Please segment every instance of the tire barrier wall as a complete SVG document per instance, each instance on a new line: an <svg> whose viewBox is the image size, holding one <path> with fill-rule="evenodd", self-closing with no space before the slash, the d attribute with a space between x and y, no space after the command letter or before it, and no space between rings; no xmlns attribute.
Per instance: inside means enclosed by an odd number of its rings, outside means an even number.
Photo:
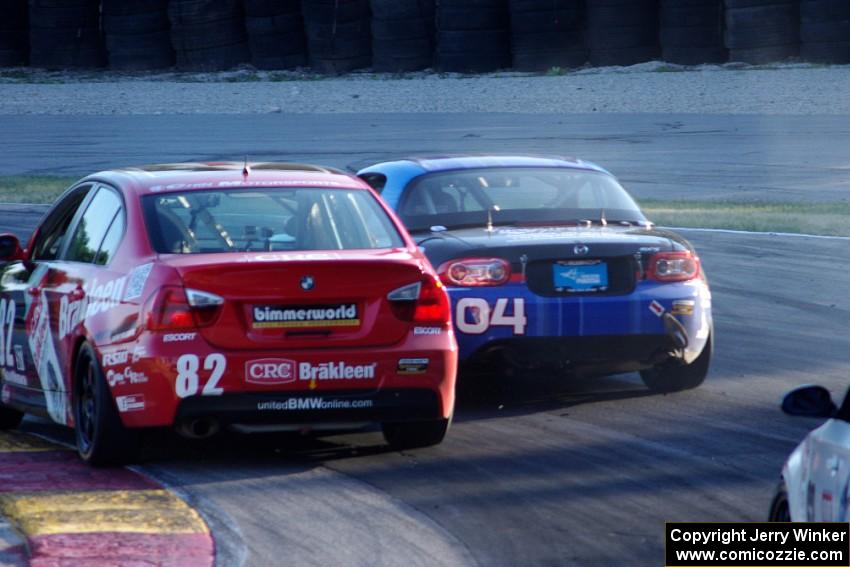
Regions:
<svg viewBox="0 0 850 567"><path fill-rule="evenodd" d="M170 27L167 0L102 0L101 11L101 23L104 35L109 68L124 70L147 70L167 68L175 65L175 56L169 31Z"/></svg>
<svg viewBox="0 0 850 567"><path fill-rule="evenodd" d="M306 40L300 0L244 0L245 13L252 65L259 69L289 69L306 66L308 61Z"/></svg>
<svg viewBox="0 0 850 567"><path fill-rule="evenodd" d="M99 0L29 0L29 14L30 62L32 66L52 69L102 67L105 63L105 55L100 25Z"/></svg>
<svg viewBox="0 0 850 567"><path fill-rule="evenodd" d="M850 0L0 0L0 67L29 65L51 69L103 67L125 70L176 68L187 70L221 70L248 63L259 69L289 69L308 66L321 73L341 73L369 67L379 72L405 72L430 68L454 72L485 72L503 69L535 71L591 65L628 65L655 59L686 65L732 61L760 64L794 58L821 63L850 63Z"/></svg>
<svg viewBox="0 0 850 567"><path fill-rule="evenodd" d="M589 62L594 65L629 65L656 59L659 55L657 27L657 0L592 0L587 3L587 42L589 49Z"/></svg>
<svg viewBox="0 0 850 567"><path fill-rule="evenodd" d="M310 67L321 73L335 74L370 67L372 58L371 19L369 0L301 0L306 30Z"/></svg>
<svg viewBox="0 0 850 567"><path fill-rule="evenodd" d="M584 3L580 0L510 0L510 16L512 59L512 67L517 70L526 71L545 71L552 68L567 68L581 66L587 62L588 56L584 32Z"/></svg>
<svg viewBox="0 0 850 567"><path fill-rule="evenodd" d="M725 42L729 50L729 60L758 64L782 60L799 54L799 24L800 18L798 2L790 0L725 0L726 11L725 16Z"/></svg>
<svg viewBox="0 0 850 567"><path fill-rule="evenodd" d="M249 61L250 54L243 10L241 0L168 0L168 14L171 26L171 36L176 56L177 67L186 70L224 70Z"/></svg>
<svg viewBox="0 0 850 567"><path fill-rule="evenodd" d="M439 71L473 73L493 71L510 67L510 26L508 0L439 0L436 13L436 53L435 66Z"/></svg>
<svg viewBox="0 0 850 567"><path fill-rule="evenodd" d="M0 0L0 12L3 16L0 20L0 67L8 67L25 65L29 58L29 41L28 8L26 3L19 0Z"/></svg>
<svg viewBox="0 0 850 567"><path fill-rule="evenodd" d="M844 0L801 0L800 7L800 57L807 61L830 63L850 63L850 1Z"/></svg>
<svg viewBox="0 0 850 567"><path fill-rule="evenodd" d="M721 63L726 61L728 54L724 42L724 10L723 0L661 0L659 7L659 38L662 50L662 59L669 62L688 65L707 63Z"/></svg>
<svg viewBox="0 0 850 567"><path fill-rule="evenodd" d="M436 0L371 0L372 22L372 68L378 72L401 72L421 70L433 66L435 30Z"/></svg>

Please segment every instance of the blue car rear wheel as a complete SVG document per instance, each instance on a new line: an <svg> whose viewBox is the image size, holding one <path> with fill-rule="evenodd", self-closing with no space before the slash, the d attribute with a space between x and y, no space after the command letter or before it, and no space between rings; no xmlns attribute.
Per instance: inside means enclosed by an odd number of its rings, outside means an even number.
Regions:
<svg viewBox="0 0 850 567"><path fill-rule="evenodd" d="M713 349L713 334L708 340L701 354L690 364L677 364L667 363L639 372L645 385L652 391L663 393L673 392L696 388L703 383L708 373Z"/></svg>

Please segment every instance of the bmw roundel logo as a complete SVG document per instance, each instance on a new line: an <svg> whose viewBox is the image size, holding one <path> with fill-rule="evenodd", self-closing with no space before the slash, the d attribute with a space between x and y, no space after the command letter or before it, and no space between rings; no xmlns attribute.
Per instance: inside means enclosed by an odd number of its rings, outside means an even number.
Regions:
<svg viewBox="0 0 850 567"><path fill-rule="evenodd" d="M574 246L573 250L574 254L579 255L581 256L586 255L589 253L589 247L586 245L582 244L578 244Z"/></svg>
<svg viewBox="0 0 850 567"><path fill-rule="evenodd" d="M315 281L313 276L306 275L301 278L300 285L303 290L308 291L313 289L315 285Z"/></svg>

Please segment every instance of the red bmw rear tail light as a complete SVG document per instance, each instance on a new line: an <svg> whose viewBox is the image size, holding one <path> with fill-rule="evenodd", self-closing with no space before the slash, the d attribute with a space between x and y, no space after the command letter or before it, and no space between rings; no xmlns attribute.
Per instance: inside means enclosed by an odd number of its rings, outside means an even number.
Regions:
<svg viewBox="0 0 850 567"><path fill-rule="evenodd" d="M173 286L164 286L151 296L146 305L147 319L147 329L152 330L174 330L195 328L210 325L217 319L224 301L221 297L205 292Z"/></svg>
<svg viewBox="0 0 850 567"><path fill-rule="evenodd" d="M387 295L394 313L399 319L420 324L431 324L443 326L448 326L451 322L451 315L450 302L445 288L440 280L431 276L425 276L424 280L394 290Z"/></svg>
<svg viewBox="0 0 850 567"><path fill-rule="evenodd" d="M678 251L676 252L660 252L655 254L651 259L647 272L647 278L662 282L678 282L692 280L700 275L700 260L696 255L689 251Z"/></svg>
<svg viewBox="0 0 850 567"><path fill-rule="evenodd" d="M497 258L463 258L448 261L442 264L437 271L444 284L453 286L472 287L497 286L506 283L510 278L511 272L510 265L507 261Z"/></svg>
<svg viewBox="0 0 850 567"><path fill-rule="evenodd" d="M417 303L413 318L414 322L419 323L430 323L444 325L449 325L451 317L450 302L445 288L440 280L436 278L428 277L423 283Z"/></svg>

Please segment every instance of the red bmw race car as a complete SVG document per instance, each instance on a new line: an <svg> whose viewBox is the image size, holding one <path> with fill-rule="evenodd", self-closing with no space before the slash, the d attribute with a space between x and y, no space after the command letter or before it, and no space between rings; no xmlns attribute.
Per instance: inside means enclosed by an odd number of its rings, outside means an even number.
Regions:
<svg viewBox="0 0 850 567"><path fill-rule="evenodd" d="M91 464L111 464L133 460L143 428L172 426L188 437L205 437L224 427L244 432L289 429L354 428L381 422L386 440L399 449L441 443L452 419L457 355L447 294L431 266L394 215L363 182L342 172L308 165L211 163L163 165L107 171L86 177L64 193L45 216L24 250L14 235L0 235L0 425L0 429L16 427L24 413L40 414L74 428L79 454Z"/></svg>

